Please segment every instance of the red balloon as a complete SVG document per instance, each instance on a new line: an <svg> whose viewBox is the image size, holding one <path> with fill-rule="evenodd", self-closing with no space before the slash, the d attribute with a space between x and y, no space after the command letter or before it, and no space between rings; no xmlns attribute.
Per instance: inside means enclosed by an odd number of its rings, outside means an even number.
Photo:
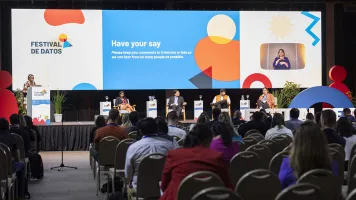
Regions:
<svg viewBox="0 0 356 200"><path fill-rule="evenodd" d="M9 87L10 85L11 87L12 82L12 78L11 74L7 71L0 71L0 89L5 89Z"/></svg>
<svg viewBox="0 0 356 200"><path fill-rule="evenodd" d="M5 119L9 120L10 115L19 113L18 112L18 106L16 98L12 92L6 89L1 89L0 87L0 117L7 118Z"/></svg>
<svg viewBox="0 0 356 200"><path fill-rule="evenodd" d="M347 75L347 72L343 66L336 65L332 67L329 71L329 78L335 82L340 82L344 81Z"/></svg>

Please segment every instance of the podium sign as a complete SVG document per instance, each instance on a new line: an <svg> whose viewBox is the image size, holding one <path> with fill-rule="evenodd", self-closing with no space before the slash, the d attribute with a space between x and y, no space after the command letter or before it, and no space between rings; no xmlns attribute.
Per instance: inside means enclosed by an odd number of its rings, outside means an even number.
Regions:
<svg viewBox="0 0 356 200"><path fill-rule="evenodd" d="M156 118L157 116L157 101L146 101L146 113L147 117Z"/></svg>
<svg viewBox="0 0 356 200"><path fill-rule="evenodd" d="M246 119L246 117L250 117L245 114L246 112L243 111L247 109L250 109L250 100L240 100L240 105L241 117L244 119Z"/></svg>
<svg viewBox="0 0 356 200"><path fill-rule="evenodd" d="M100 102L100 115L109 115L109 112L111 108L111 102Z"/></svg>
<svg viewBox="0 0 356 200"><path fill-rule="evenodd" d="M194 101L194 120L197 120L199 116L200 116L203 111L203 100L198 100Z"/></svg>
<svg viewBox="0 0 356 200"><path fill-rule="evenodd" d="M33 86L32 88L31 86L27 92L27 114L32 117L34 125L46 124L50 124L50 90L47 88L43 87L39 87Z"/></svg>

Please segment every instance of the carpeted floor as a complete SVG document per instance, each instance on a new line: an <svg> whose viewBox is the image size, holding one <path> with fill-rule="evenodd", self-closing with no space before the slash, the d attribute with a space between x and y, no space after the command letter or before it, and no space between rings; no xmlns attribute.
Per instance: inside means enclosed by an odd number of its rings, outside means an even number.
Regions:
<svg viewBox="0 0 356 200"><path fill-rule="evenodd" d="M44 165L44 178L41 180L31 180L29 184L29 190L32 200L105 200L107 195L100 194L96 197L96 180L93 179L93 174L89 166L89 152L80 151L82 152L64 152L64 163L65 165L78 167L78 170L65 168L63 171L50 170L51 167L58 166L61 162L61 152L42 152L40 153L42 157Z"/></svg>

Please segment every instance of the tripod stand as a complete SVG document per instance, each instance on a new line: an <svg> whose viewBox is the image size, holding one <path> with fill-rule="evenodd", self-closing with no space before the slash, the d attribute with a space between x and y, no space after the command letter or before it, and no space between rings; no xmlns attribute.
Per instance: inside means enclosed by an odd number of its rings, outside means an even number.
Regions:
<svg viewBox="0 0 356 200"><path fill-rule="evenodd" d="M62 139L62 143L61 158L61 164L58 166L49 168L52 170L54 169L58 169L58 171L60 171L64 168L77 169L77 167L68 166L64 165L64 160L63 162L64 154L63 156L64 148L64 126L63 122L64 120L62 119L61 129Z"/></svg>

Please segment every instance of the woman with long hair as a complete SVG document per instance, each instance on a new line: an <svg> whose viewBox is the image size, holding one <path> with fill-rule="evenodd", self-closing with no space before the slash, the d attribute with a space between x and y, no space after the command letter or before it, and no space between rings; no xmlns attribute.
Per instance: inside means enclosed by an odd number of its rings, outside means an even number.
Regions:
<svg viewBox="0 0 356 200"><path fill-rule="evenodd" d="M301 177L305 173L314 169L324 169L332 171L334 175L338 176L338 166L336 161L331 162L331 157L329 153L328 143L324 134L321 130L316 123L308 121L302 124L299 129L297 129L292 145L292 146L289 158L284 158L282 162L279 174L279 178L282 184L283 188L287 187L296 183L296 180Z"/></svg>
<svg viewBox="0 0 356 200"><path fill-rule="evenodd" d="M273 138L278 136L282 134L286 134L293 138L293 134L291 130L285 127L284 115L283 117L283 115L279 113L276 113L273 115L271 127L266 133L265 138L266 140L273 139Z"/></svg>
<svg viewBox="0 0 356 200"><path fill-rule="evenodd" d="M208 124L210 120L208 114L206 112L202 112L199 116L196 123L195 124L191 124L190 127L190 131L193 129L196 124L201 124L205 125L203 124Z"/></svg>
<svg viewBox="0 0 356 200"><path fill-rule="evenodd" d="M122 123L121 127L124 128L130 127L131 125L131 121L130 123L129 117L130 113L125 113L122 117Z"/></svg>
<svg viewBox="0 0 356 200"><path fill-rule="evenodd" d="M36 135L37 142L36 140L37 145L36 143L37 148L37 152L38 154L41 142L41 136L39 132L38 127L34 125L31 117L27 115L23 117L25 118L24 119L26 122L27 127L34 131L34 135L35 133Z"/></svg>
<svg viewBox="0 0 356 200"><path fill-rule="evenodd" d="M226 124L227 124L228 129L233 133L232 136L233 141L238 141L243 142L242 138L234 127L233 124L232 120L228 113L227 112L224 112L220 113L220 114L218 118L218 122L222 122Z"/></svg>
<svg viewBox="0 0 356 200"><path fill-rule="evenodd" d="M159 200L171 200L176 199L178 188L183 179L190 174L199 171L209 171L218 175L225 184L225 186L232 188L224 161L221 153L209 149L213 136L211 130L205 125L197 124L187 135L185 139L184 147L174 150L169 151L167 155L162 177L161 187L163 194Z"/></svg>
<svg viewBox="0 0 356 200"><path fill-rule="evenodd" d="M94 141L95 136L95 132L100 128L104 127L106 125L106 121L104 117L105 116L100 115L96 118L95 123L95 127L92 128L90 135L90 139L89 143L93 143Z"/></svg>
<svg viewBox="0 0 356 200"><path fill-rule="evenodd" d="M350 156L352 148L356 143L356 135L354 135L355 131L352 125L352 123L349 119L345 117L342 117L337 121L336 132L338 134L346 140L345 149L345 161L350 161ZM347 166L346 164L345 166Z"/></svg>
<svg viewBox="0 0 356 200"><path fill-rule="evenodd" d="M237 142L233 142L232 138L234 133L232 131L226 123L220 122L216 122L212 127L211 129L214 137L210 146L210 149L223 153L223 158L227 164L229 163L233 156L239 152L239 145Z"/></svg>
<svg viewBox="0 0 356 200"><path fill-rule="evenodd" d="M278 55L277 56L274 60L273 62L273 66L275 70L287 70L291 69L291 66L289 60L285 55L285 51L283 49L279 49L278 51Z"/></svg>
<svg viewBox="0 0 356 200"><path fill-rule="evenodd" d="M126 111L130 112L134 111L134 109L130 104L128 100L125 95L124 91L120 91L119 96L120 94L120 96L116 98L115 106L117 106L122 110L128 110Z"/></svg>

